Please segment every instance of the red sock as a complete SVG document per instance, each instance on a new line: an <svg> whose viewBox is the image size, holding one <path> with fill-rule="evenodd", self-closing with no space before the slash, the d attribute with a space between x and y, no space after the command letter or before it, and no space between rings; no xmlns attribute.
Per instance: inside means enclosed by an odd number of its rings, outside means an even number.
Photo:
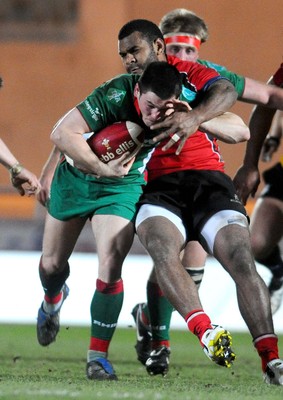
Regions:
<svg viewBox="0 0 283 400"><path fill-rule="evenodd" d="M106 294L118 294L122 292L123 290L123 281L124 280L120 279L116 282L112 283L106 283L99 279L97 279L96 283L96 287L99 292Z"/></svg>
<svg viewBox="0 0 283 400"><path fill-rule="evenodd" d="M164 346L168 348L169 350L170 348L170 341L168 340L153 340L151 346L153 350L157 349L159 347Z"/></svg>
<svg viewBox="0 0 283 400"><path fill-rule="evenodd" d="M45 294L44 299L47 303L55 305L54 304L60 303L59 302L61 301L63 294L62 290L59 294L53 297L50 297Z"/></svg>
<svg viewBox="0 0 283 400"><path fill-rule="evenodd" d="M110 344L110 340L105 340L97 338L91 337L90 340L89 350L92 350L100 352L107 353Z"/></svg>
<svg viewBox="0 0 283 400"><path fill-rule="evenodd" d="M189 330L198 337L200 341L202 337L206 330L211 329L213 328L211 324L211 321L207 314L201 309L199 310L194 310L187 314L187 315L185 319Z"/></svg>
<svg viewBox="0 0 283 400"><path fill-rule="evenodd" d="M279 358L278 349L278 339L276 335L274 334L268 334L261 336L254 340L253 342L256 349L258 353L261 358L262 364L262 368L263 372L265 372L268 361L269 362L274 359L278 359Z"/></svg>

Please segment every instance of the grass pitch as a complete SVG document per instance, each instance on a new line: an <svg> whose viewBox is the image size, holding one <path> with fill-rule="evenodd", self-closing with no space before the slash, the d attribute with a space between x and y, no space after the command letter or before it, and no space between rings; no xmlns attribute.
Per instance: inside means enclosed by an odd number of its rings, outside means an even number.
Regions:
<svg viewBox="0 0 283 400"><path fill-rule="evenodd" d="M109 358L113 364L119 379L118 381L104 382L88 381L85 376L86 353L89 341L89 329L85 327L70 327L62 326L56 342L48 347L44 348L37 343L35 326L13 325L1 325L0 367L0 400L5 399L53 400L62 399L93 399L114 400L125 399L134 400L138 399L153 400L248 400L262 399L267 400L283 400L283 387L269 386L263 383L260 365L260 360L252 345L250 335L241 333L233 334L233 347L237 357L233 367L229 369L215 365L203 353L196 337L186 331L171 331L171 348L172 352L169 373L165 378L158 376L152 377L148 376L143 366L137 361L134 346L136 338L134 329L117 329L109 353ZM279 336L279 345L283 351L283 336Z"/></svg>

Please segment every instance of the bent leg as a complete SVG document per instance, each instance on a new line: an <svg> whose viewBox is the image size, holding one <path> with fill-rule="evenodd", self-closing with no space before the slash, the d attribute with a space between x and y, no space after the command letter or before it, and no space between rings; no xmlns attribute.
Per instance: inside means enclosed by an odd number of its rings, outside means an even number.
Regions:
<svg viewBox="0 0 283 400"><path fill-rule="evenodd" d="M45 294L42 304L38 311L37 328L37 337L40 344L46 346L55 341L60 328L59 317L59 313L63 303L68 295L69 290L65 282L69 275L69 267L68 260L78 237L86 220L79 219L75 219L68 221L60 221L47 214L43 242L43 251L39 267L39 272L40 278Z"/></svg>
<svg viewBox="0 0 283 400"><path fill-rule="evenodd" d="M113 215L95 215L92 220L92 227L96 241L99 264L98 278L103 281L108 283L116 281L121 278L121 272L123 263L132 245L134 237L134 226L132 222L124 218Z"/></svg>
<svg viewBox="0 0 283 400"><path fill-rule="evenodd" d="M180 260L180 253L184 244L184 237L181 232L178 221L173 222L169 219L163 216L159 216L144 218L142 221L137 219L137 233L142 243L154 261L158 282L163 292L170 302L185 320L190 331L198 337L203 348L207 356L213 361L220 365L229 367L234 360L235 356L231 348L231 339L229 334L223 327L212 327L210 318L202 309L197 288L193 280L185 270ZM168 362L159 365L158 360L163 349L162 348L152 352L146 363L147 369L150 374L166 373L168 369ZM165 353L165 358L168 359L168 353Z"/></svg>
<svg viewBox="0 0 283 400"><path fill-rule="evenodd" d="M47 275L50 275L54 273L58 273L64 269L72 252L83 227L86 221L86 218L76 218L66 221L61 221L52 217L50 214L47 214L45 224L43 239L43 249L41 263L44 270Z"/></svg>
<svg viewBox="0 0 283 400"><path fill-rule="evenodd" d="M110 343L115 331L122 306L124 294L123 283L121 276L122 266L125 258L130 250L134 236L134 228L133 223L126 219L115 215L95 215L92 220L92 227L96 241L99 264L98 275L96 283L96 289L93 296L91 304L91 333L90 344L87 358L88 364L97 362L97 359L107 358ZM88 374L89 379L97 379L96 374Z"/></svg>
<svg viewBox="0 0 283 400"><path fill-rule="evenodd" d="M175 309L185 318L190 311L197 308L202 308L200 302L196 286L191 278L186 272L181 263L180 258L180 253L184 244L184 239L181 233L171 221L164 217L157 216L149 218L145 220L138 226L137 231L138 236L141 242L152 258L155 266L158 282L163 292Z"/></svg>
<svg viewBox="0 0 283 400"><path fill-rule="evenodd" d="M228 332L222 327L212 327L210 318L203 310L199 297L197 288L193 280L185 270L180 260L180 252L183 246L184 240L180 232L172 222L166 218L158 216L146 219L138 225L137 233L142 243L153 259L157 275L159 285L170 302L185 320L190 331L198 337L206 355L213 361L220 365L229 367L234 360L235 356L231 348L231 338ZM158 363L159 354L162 350L158 350L152 352L146 364L148 372L152 374L167 372L168 368L165 364L161 366ZM168 352L166 356L168 359Z"/></svg>
<svg viewBox="0 0 283 400"><path fill-rule="evenodd" d="M147 331L151 331L152 337L152 349L155 349L161 346L165 346L170 349L170 325L172 313L174 309L161 290L158 285L154 266L147 282L147 303L142 307L142 311L139 316L140 320L136 323L139 324ZM182 252L181 259L183 265L197 286L199 288L204 272L204 265L206 260L207 254L198 241L189 241ZM137 350L139 360L146 359L148 352L148 344L146 340L144 345L142 344L144 339L145 338L139 339L139 334L136 348Z"/></svg>
<svg viewBox="0 0 283 400"><path fill-rule="evenodd" d="M269 362L279 358L278 351L277 338L274 332L273 323L271 313L270 299L267 287L257 271L251 249L250 235L247 223L245 225L245 217L225 211L214 215L207 222L202 231L202 234L210 244L208 248L213 249L213 254L231 276L236 285L238 303L241 314L253 338L253 342L261 359L263 373L265 371Z"/></svg>
<svg viewBox="0 0 283 400"><path fill-rule="evenodd" d="M47 214L45 224L43 240L43 250L40 262L39 271L41 282L46 295L51 298L56 296L59 293L69 274L69 267L68 260L72 252L78 237L85 223L85 219L78 218L66 221L61 221L54 218L49 214Z"/></svg>
<svg viewBox="0 0 283 400"><path fill-rule="evenodd" d="M214 246L214 255L217 259L231 276L236 285L238 303L241 314L247 325L253 338L255 338L263 334L274 332L271 314L270 300L267 288L264 282L257 272L251 249L249 229L233 224L220 229L216 236Z"/></svg>

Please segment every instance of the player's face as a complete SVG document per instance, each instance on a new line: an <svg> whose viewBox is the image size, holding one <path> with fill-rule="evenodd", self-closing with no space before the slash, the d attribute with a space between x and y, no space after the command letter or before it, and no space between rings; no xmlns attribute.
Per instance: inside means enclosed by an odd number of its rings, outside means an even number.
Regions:
<svg viewBox="0 0 283 400"><path fill-rule="evenodd" d="M150 91L145 93L141 93L137 95L139 106L142 116L143 121L145 125L149 127L155 123L164 119L168 113L170 114L173 107L172 101L177 98L174 96L167 100L163 100L154 93Z"/></svg>
<svg viewBox="0 0 283 400"><path fill-rule="evenodd" d="M181 44L170 44L166 45L166 53L169 55L175 56L184 61L187 61L196 62L199 56L198 50L195 47Z"/></svg>
<svg viewBox="0 0 283 400"><path fill-rule="evenodd" d="M154 61L158 61L158 56L153 47L143 38L139 32L135 32L130 35L126 37L118 42L118 51L121 58L124 66L127 72L131 74L138 74L140 75L149 64Z"/></svg>

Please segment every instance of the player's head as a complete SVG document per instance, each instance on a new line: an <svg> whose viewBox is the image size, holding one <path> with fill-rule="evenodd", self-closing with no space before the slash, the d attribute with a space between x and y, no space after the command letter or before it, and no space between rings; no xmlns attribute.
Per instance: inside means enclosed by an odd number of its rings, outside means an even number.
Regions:
<svg viewBox="0 0 283 400"><path fill-rule="evenodd" d="M199 50L201 43L204 43L208 38L208 29L204 21L193 12L182 8L178 8L171 11L164 15L161 20L159 25L160 29L163 34L166 45L166 50L167 54L176 56L182 60L195 62L199 55Z"/></svg>
<svg viewBox="0 0 283 400"><path fill-rule="evenodd" d="M134 93L138 101L143 120L146 125L149 126L165 117L165 112L168 111L168 106L173 106L172 102L180 97L182 89L182 84L181 75L175 67L165 62L158 62L151 62L144 71L136 85Z"/></svg>
<svg viewBox="0 0 283 400"><path fill-rule="evenodd" d="M162 33L156 24L148 20L142 19L138 19L127 22L120 30L118 36L118 51L126 71L133 74L141 74L150 63L154 61L166 61L165 50L165 45Z"/></svg>

